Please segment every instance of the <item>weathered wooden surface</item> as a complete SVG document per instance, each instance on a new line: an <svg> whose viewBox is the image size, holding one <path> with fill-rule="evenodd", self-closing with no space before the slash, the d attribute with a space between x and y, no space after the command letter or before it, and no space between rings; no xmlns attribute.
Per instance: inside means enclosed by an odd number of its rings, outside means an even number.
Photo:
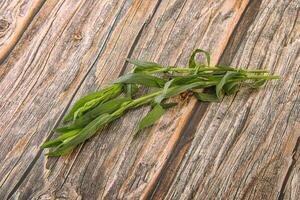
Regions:
<svg viewBox="0 0 300 200"><path fill-rule="evenodd" d="M172 0L74 1L35 1L27 8L22 27L1 38L0 52L9 52L8 56L0 66L0 198L29 199L149 199L216 199L299 199L300 183L299 117L300 107L299 93L300 27L299 0L284 1L270 0L261 1L233 0L214 1ZM53 136L51 129L57 126L71 103L89 92L101 87L131 68L125 62L126 57L140 58L172 65L185 65L191 51L198 46L212 52L213 63L222 62L254 68L269 68L274 73L282 75L282 80L270 82L259 91L241 91L233 97L227 97L219 104L199 104L193 99L187 99L166 114L155 127L146 131L136 140L132 138L139 120L149 109L143 108L129 113L67 156L56 158L46 158L38 145ZM4 7L18 7L16 2L7 1ZM14 40L11 46L6 44Z"/></svg>
<svg viewBox="0 0 300 200"><path fill-rule="evenodd" d="M18 40L26 29L26 28L31 21L34 16L38 11L43 4L45 0L34 0L36 1L30 0L27 1L23 0L11 0L9 1L1 1L0 4L0 44L1 48L0 51L0 61L2 61L8 54L15 45Z"/></svg>
<svg viewBox="0 0 300 200"><path fill-rule="evenodd" d="M247 30L237 29L236 37L232 39L228 52L233 52L231 65L248 66L252 68L268 68L273 72L282 76L281 80L268 83L265 87L257 91L242 91L232 97L227 97L219 104L209 104L198 125L197 130L189 144L182 143L182 145L191 145L187 148L178 150L185 156L181 161L175 159L168 164L172 167L176 166L175 170L166 171L165 177L172 177L172 182L166 183L167 178L162 177L162 182L154 196L163 196L167 199L251 199L275 199L279 198L292 199L299 199L299 167L296 163L298 158L300 137L299 123L300 105L300 89L299 85L300 69L299 61L300 57L299 23L300 18L299 11L300 1L263 1L259 6L259 10L246 13L241 23L247 23ZM289 179L291 186L285 183Z"/></svg>

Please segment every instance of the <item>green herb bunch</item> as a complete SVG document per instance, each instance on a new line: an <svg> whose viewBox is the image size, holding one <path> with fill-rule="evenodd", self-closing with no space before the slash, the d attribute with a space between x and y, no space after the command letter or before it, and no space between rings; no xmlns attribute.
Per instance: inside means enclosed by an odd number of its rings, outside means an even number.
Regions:
<svg viewBox="0 0 300 200"><path fill-rule="evenodd" d="M187 92L191 92L199 101L218 102L226 95L230 95L235 93L241 88L257 88L261 86L268 80L280 78L277 76L265 75L269 70L250 70L225 66L210 66L210 54L204 50L196 49L191 55L188 68L182 68L171 66L162 66L153 62L140 61L128 59L128 62L136 66L131 72L120 77L109 86L99 91L89 94L76 102L64 119L65 126L54 130L62 134L54 139L44 143L41 147L46 148L55 147L55 149L47 154L50 156L56 156L63 155L69 152L78 145L91 137L102 129L111 122L121 117L127 111L131 109L146 105L152 105L152 110L140 121L137 133L142 129L152 126L164 113L166 109L176 105L176 103L166 103L166 99ZM207 64L199 63L195 60L196 55L201 53L205 55ZM136 97L138 91L145 87L150 88L148 93L142 96ZM203 92L202 88L212 88L207 92Z"/></svg>

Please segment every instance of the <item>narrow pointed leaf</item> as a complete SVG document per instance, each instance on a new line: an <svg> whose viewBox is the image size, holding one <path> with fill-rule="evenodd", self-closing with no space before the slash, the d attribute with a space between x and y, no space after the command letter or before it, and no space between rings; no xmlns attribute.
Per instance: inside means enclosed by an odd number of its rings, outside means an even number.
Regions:
<svg viewBox="0 0 300 200"><path fill-rule="evenodd" d="M154 62L152 62L141 60L137 60L129 58L125 59L130 63L135 65L139 67L146 67L144 68L149 67L161 67L160 65Z"/></svg>
<svg viewBox="0 0 300 200"><path fill-rule="evenodd" d="M44 144L41 145L42 148L47 148L55 146L57 146L62 143L62 142L68 138L72 137L76 135L80 132L80 129L76 129L78 130L72 130L66 133L65 133L54 139L44 143Z"/></svg>
<svg viewBox="0 0 300 200"><path fill-rule="evenodd" d="M73 128L69 128L69 126L63 126L65 127L60 127L53 130L55 132L62 133L66 133L72 130L73 130Z"/></svg>
<svg viewBox="0 0 300 200"><path fill-rule="evenodd" d="M63 145L52 152L53 155L63 155L64 152L69 149L76 146L81 143L93 136L95 134L106 125L114 119L110 114L103 114L95 119L91 122L84 128L73 138L67 142L66 141Z"/></svg>
<svg viewBox="0 0 300 200"><path fill-rule="evenodd" d="M223 88L224 86L227 82L235 77L240 75L239 73L235 72L234 72L228 71L230 72L226 72L226 73L220 81L216 86L216 96L217 96L219 100L224 96L224 90Z"/></svg>
<svg viewBox="0 0 300 200"><path fill-rule="evenodd" d="M106 102L104 101L107 100L103 95L102 97L94 99L86 103L81 107L77 110L76 111L74 114L74 120L75 120L89 110L90 110L102 102Z"/></svg>
<svg viewBox="0 0 300 200"><path fill-rule="evenodd" d="M157 104L144 118L140 121L139 126L139 130L152 126L155 122L159 120L159 119L165 112L164 108L161 105Z"/></svg>
<svg viewBox="0 0 300 200"><path fill-rule="evenodd" d="M135 65L136 66L133 72L135 73L150 72L159 70L163 70L164 68L158 64L154 62L149 62L141 60L139 60L127 59L128 62Z"/></svg>
<svg viewBox="0 0 300 200"><path fill-rule="evenodd" d="M125 87L126 96L129 98L133 98L131 97L134 96L138 91L138 86L135 84L126 84Z"/></svg>
<svg viewBox="0 0 300 200"><path fill-rule="evenodd" d="M225 70L222 72L231 71L237 71L238 69L228 66L215 66L221 69L219 70ZM241 72L243 72L243 70L238 70Z"/></svg>
<svg viewBox="0 0 300 200"><path fill-rule="evenodd" d="M229 82L231 83L226 83L223 88L225 93L228 95L230 95L236 93L238 91L240 84L240 82Z"/></svg>
<svg viewBox="0 0 300 200"><path fill-rule="evenodd" d="M131 100L130 98L124 97L125 98L120 98L111 100L99 105L93 109L89 111L80 117L79 117L70 125L65 127L59 128L54 131L59 132L65 132L76 129L82 128L84 127L92 121L99 116L103 114L110 114L112 113L121 107L123 103L130 102Z"/></svg>
<svg viewBox="0 0 300 200"><path fill-rule="evenodd" d="M165 80L161 78L154 76L142 73L130 73L122 76L113 83L118 83L135 84L144 85L150 87L163 87L165 83Z"/></svg>
<svg viewBox="0 0 300 200"><path fill-rule="evenodd" d="M186 85L195 82L199 81L199 76L195 75L187 75L189 76L184 76L176 77L169 81L165 83L164 88L162 94L158 96L155 98L155 102L158 104L160 104L162 100L166 98L168 91L168 90L171 86L175 86Z"/></svg>
<svg viewBox="0 0 300 200"><path fill-rule="evenodd" d="M189 90L191 89L198 88L203 88L210 87L218 83L215 81L200 81L198 82L191 83L187 85L183 85L170 87L167 91L164 96L164 99L174 96Z"/></svg>
<svg viewBox="0 0 300 200"><path fill-rule="evenodd" d="M218 102L219 100L217 96L215 95L217 94L200 93L202 92L197 93L195 92L194 94L196 98L200 101L207 102Z"/></svg>
<svg viewBox="0 0 300 200"><path fill-rule="evenodd" d="M50 156L60 156L65 155L71 152L76 146L72 146L63 150L57 150L51 151L45 154L45 155Z"/></svg>
<svg viewBox="0 0 300 200"><path fill-rule="evenodd" d="M73 106L67 115L65 116L64 121L65 122L69 121L72 117L73 118L75 112L82 107L87 103L96 99L100 98L99 101L101 101L101 97L103 101L104 100L109 100L109 98L112 98L118 96L122 91L122 85L118 84L113 84L113 85L96 92L90 94L78 100ZM104 99L103 97L104 95Z"/></svg>
<svg viewBox="0 0 300 200"><path fill-rule="evenodd" d="M245 85L251 88L255 89L264 85L266 81L267 80L258 80L252 83L248 83Z"/></svg>
<svg viewBox="0 0 300 200"><path fill-rule="evenodd" d="M164 103L160 104L163 108L164 109L168 109L173 107L179 104L177 103L172 102L174 103Z"/></svg>

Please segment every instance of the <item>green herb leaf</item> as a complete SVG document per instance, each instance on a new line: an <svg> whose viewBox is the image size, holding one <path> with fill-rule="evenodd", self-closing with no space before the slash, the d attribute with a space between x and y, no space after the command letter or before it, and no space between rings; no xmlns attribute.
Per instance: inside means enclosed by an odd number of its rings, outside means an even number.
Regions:
<svg viewBox="0 0 300 200"><path fill-rule="evenodd" d="M237 92L239 88L240 84L240 82L229 82L231 83L226 83L223 88L225 93L228 95L231 95Z"/></svg>
<svg viewBox="0 0 300 200"><path fill-rule="evenodd" d="M195 75L189 75L185 76L182 76L176 77L169 81L165 83L164 88L162 94L157 96L155 99L155 103L160 104L162 100L166 98L168 91L168 90L171 86L175 86L186 85L195 82L200 81L199 76Z"/></svg>
<svg viewBox="0 0 300 200"><path fill-rule="evenodd" d="M198 53L204 53L206 57L207 61L207 65L210 66L210 53L204 50L200 49L196 49L192 54L189 61L189 67L192 68L196 68L197 66L201 66L200 63L197 63L195 57Z"/></svg>
<svg viewBox="0 0 300 200"><path fill-rule="evenodd" d="M101 98L97 98L90 101L86 103L81 107L75 111L74 116L74 120L77 120L75 119L81 116L86 112L89 110L90 110L99 104L104 101L104 97L99 97Z"/></svg>
<svg viewBox="0 0 300 200"><path fill-rule="evenodd" d="M71 152L76 146L72 146L72 147L67 148L63 150L57 151L59 150L55 151L51 151L45 154L45 155L50 156L60 156L65 155Z"/></svg>
<svg viewBox="0 0 300 200"><path fill-rule="evenodd" d="M94 135L98 131L103 128L103 127L114 119L110 114L103 114L98 117L90 123L84 128L74 137L68 141L63 143L63 145L62 145L53 151L48 153L48 155L53 156L62 155L68 152L79 144L83 142Z"/></svg>
<svg viewBox="0 0 300 200"><path fill-rule="evenodd" d="M252 83L246 83L245 85L251 88L255 89L264 85L267 80L258 80Z"/></svg>
<svg viewBox="0 0 300 200"><path fill-rule="evenodd" d="M165 80L161 78L154 76L142 73L130 73L120 77L120 78L113 82L115 83L119 83L134 84L144 85L150 87L163 87L165 83Z"/></svg>
<svg viewBox="0 0 300 200"><path fill-rule="evenodd" d="M152 67L161 67L160 65L154 62L145 61L141 60L136 60L129 58L125 59L130 63L136 65L138 67L145 67L143 68Z"/></svg>
<svg viewBox="0 0 300 200"><path fill-rule="evenodd" d="M120 84L113 84L113 85L96 92L90 94L78 100L73 106L67 115L65 116L64 121L65 122L69 121L74 115L77 111L77 115L79 115L83 113L85 111L92 108L98 104L104 101L106 101L119 95L122 91L122 85ZM97 100L97 101L95 100L96 98Z"/></svg>
<svg viewBox="0 0 300 200"><path fill-rule="evenodd" d="M141 60L139 60L127 59L128 62L135 65L136 66L134 70L134 73L149 72L160 70L163 70L164 68L158 64L154 62L149 62Z"/></svg>
<svg viewBox="0 0 300 200"><path fill-rule="evenodd" d="M136 94L138 91L138 86L135 84L126 84L125 87L126 96L129 98L133 98L131 97Z"/></svg>
<svg viewBox="0 0 300 200"><path fill-rule="evenodd" d="M67 126L63 127L57 128L52 131L60 133L65 133L70 131L76 128L70 128L70 126Z"/></svg>
<svg viewBox="0 0 300 200"><path fill-rule="evenodd" d="M179 104L177 103L172 102L174 103L164 103L160 104L163 108L164 109L168 109L173 107Z"/></svg>
<svg viewBox="0 0 300 200"><path fill-rule="evenodd" d="M237 71L239 70L238 69L228 66L215 66L221 69L219 70L224 70L220 72L222 72L225 73L223 72L230 71ZM240 70L238 71L243 72L244 71Z"/></svg>
<svg viewBox="0 0 300 200"><path fill-rule="evenodd" d="M201 93L201 92L198 93L194 92L195 97L200 101L207 102L219 102L219 100L217 96L216 95L216 94Z"/></svg>
<svg viewBox="0 0 300 200"><path fill-rule="evenodd" d="M59 128L54 131L59 132L68 132L68 131L80 128L82 128L88 124L93 120L99 116L103 114L110 114L112 113L121 107L124 103L132 101L130 98L124 97L126 98L120 98L111 100L99 105L93 109L89 111L83 115L79 117L70 125L66 127Z"/></svg>
<svg viewBox="0 0 300 200"><path fill-rule="evenodd" d="M187 85L183 85L175 86L169 88L165 94L164 92L163 99L165 99L174 96L189 90L191 89L198 88L204 88L212 86L216 84L216 81L200 81L192 83L191 83ZM159 94L156 98L161 98Z"/></svg>
<svg viewBox="0 0 300 200"><path fill-rule="evenodd" d="M76 129L78 130L72 130L68 132L64 133L66 134L60 135L60 136L41 145L42 148L47 148L57 146L61 144L62 142L68 138L72 137L76 135L80 132L80 129Z"/></svg>
<svg viewBox="0 0 300 200"><path fill-rule="evenodd" d="M228 71L223 77L220 81L216 86L216 94L219 100L224 96L224 92L225 92L223 88L225 84L229 82L230 81L238 81L238 79L234 79L234 78L238 78L242 76L243 75L237 72ZM227 89L227 92L229 92L229 89Z"/></svg>
<svg viewBox="0 0 300 200"><path fill-rule="evenodd" d="M144 118L140 121L139 126L139 130L144 129L144 128L152 126L165 112L164 108L161 105L157 104Z"/></svg>

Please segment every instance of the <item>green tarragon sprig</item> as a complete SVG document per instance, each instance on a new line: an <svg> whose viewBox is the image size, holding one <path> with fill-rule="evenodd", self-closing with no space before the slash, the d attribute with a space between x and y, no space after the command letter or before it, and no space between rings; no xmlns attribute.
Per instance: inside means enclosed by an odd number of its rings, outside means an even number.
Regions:
<svg viewBox="0 0 300 200"><path fill-rule="evenodd" d="M210 66L210 54L202 49L196 49L191 55L188 68L169 66L162 66L153 62L140 61L128 59L128 62L136 66L131 72L120 77L107 87L99 91L90 94L77 101L70 110L64 119L65 126L54 130L62 135L41 145L44 148L54 147L55 149L46 154L50 156L55 156L64 155L103 129L106 125L122 116L130 109L146 105L151 105L152 109L140 122L137 133L142 129L152 126L165 112L166 109L176 105L176 103L165 103L166 99L180 94L186 92L193 92L194 96L200 101L216 102L221 101L224 96L233 94L243 87L250 88L257 88L263 85L267 80L278 79L280 76L264 75L270 71L258 69L257 70L236 68L228 66ZM196 54L203 53L206 57L206 64L196 62ZM138 91L143 87L150 88L149 93L139 97L135 97ZM199 92L199 88L212 88L213 93L202 92L204 91Z"/></svg>

